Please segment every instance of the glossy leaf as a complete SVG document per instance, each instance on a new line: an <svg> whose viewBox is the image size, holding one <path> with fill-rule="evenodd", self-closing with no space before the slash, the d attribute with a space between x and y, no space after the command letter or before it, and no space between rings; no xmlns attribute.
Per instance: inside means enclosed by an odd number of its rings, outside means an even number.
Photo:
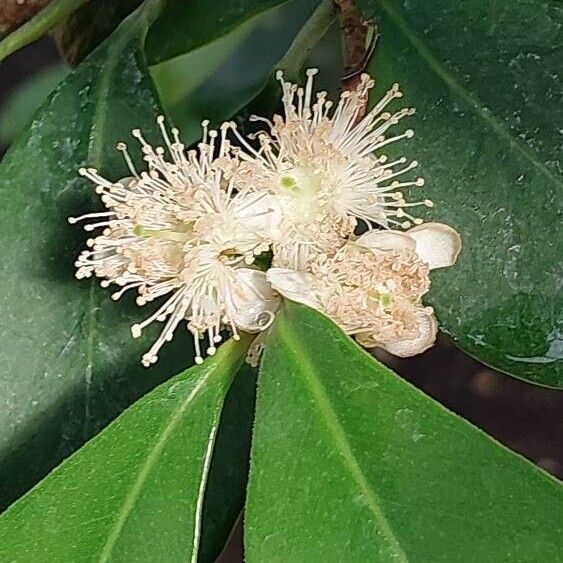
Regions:
<svg viewBox="0 0 563 563"><path fill-rule="evenodd" d="M429 301L435 306L441 326L466 352L495 368L539 384L563 387L561 327L563 300L559 287L562 247L558 234L561 222L561 137L557 117L561 108L560 77L563 71L563 59L556 47L561 41L563 10L556 3L523 1L489 3L477 2L363 0L359 3L377 19L382 37L369 70L377 79L378 95L393 82L400 82L407 104L417 107L417 114L408 122L417 135L408 148L403 145L395 148L416 158L426 182L423 194L437 204L428 216L455 226L463 236L464 248L457 266L434 273Z"/></svg>
<svg viewBox="0 0 563 563"><path fill-rule="evenodd" d="M398 377L358 347L327 318L304 306L286 303L269 336L260 372L246 515L246 559L249 563L299 561L437 561L557 561L563 549L563 530L558 515L563 509L563 488L553 478L505 448Z"/></svg>
<svg viewBox="0 0 563 563"><path fill-rule="evenodd" d="M205 0L192 0L187 4L185 0L167 0L165 9L152 27L147 40L147 57L152 65L195 50L220 38L264 11L287 2L287 0L225 0L211 3ZM76 64L105 39L126 15L139 5L140 0L123 0L119 2L112 0L93 0L75 13L57 30L57 41L70 64Z"/></svg>
<svg viewBox="0 0 563 563"><path fill-rule="evenodd" d="M77 168L87 163L115 179L128 174L115 145L119 140L129 140L132 127L142 127L153 140L158 102L146 70L142 49L144 35L160 4L151 0L122 24L116 33L60 84L4 158L0 166L0 234L4 249L0 269L3 285L0 300L1 327L0 420L0 506L5 507L141 395L191 362L192 355L187 334L180 330L174 342L164 348L157 366L147 370L140 365L140 358L158 332L153 331L140 341L131 339L129 325L151 312L137 307L132 297L115 303L94 281L74 279L74 261L79 249L84 247L86 235L77 225L68 225L66 218L101 206L92 186L77 175Z"/></svg>
<svg viewBox="0 0 563 563"><path fill-rule="evenodd" d="M65 462L0 518L0 560L38 562L50 561L196 561L201 531L200 523L204 492L223 399L234 374L243 361L250 337L245 335L240 342L231 341L223 345L215 356L166 382L137 402L95 438Z"/></svg>

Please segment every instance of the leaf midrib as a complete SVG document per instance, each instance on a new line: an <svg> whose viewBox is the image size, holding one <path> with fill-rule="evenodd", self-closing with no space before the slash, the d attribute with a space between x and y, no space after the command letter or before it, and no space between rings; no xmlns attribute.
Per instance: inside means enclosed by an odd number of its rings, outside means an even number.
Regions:
<svg viewBox="0 0 563 563"><path fill-rule="evenodd" d="M538 170L560 188L563 188L563 182L530 151L527 147L522 144L521 140L511 134L494 114L485 112L482 103L472 94L463 87L432 52L398 11L390 5L388 0L375 0L397 28L398 32L404 35L418 53L421 59L427 63L432 72L442 80L451 90L456 92L468 105L478 117L482 119L498 136L512 148L516 150L522 155Z"/></svg>
<svg viewBox="0 0 563 563"><path fill-rule="evenodd" d="M379 524L381 530L388 539L390 546L397 561L407 563L408 559L399 542L387 518L380 507L381 503L377 494L370 485L355 455L342 426L319 377L300 341L290 327L286 327L285 321L280 318L277 325L280 345L285 342L289 354L293 356L300 373L304 374L304 380L308 385L312 396L324 421L329 433L334 437L335 445L351 475L367 501L367 505Z"/></svg>
<svg viewBox="0 0 563 563"><path fill-rule="evenodd" d="M206 385L217 369L211 366L205 375L201 376L189 394L179 405L170 418L167 424L162 427L157 439L150 450L144 462L140 467L134 482L123 501L113 528L106 541L99 556L99 563L107 563L125 525L141 494L144 485L172 434L179 424L184 414L188 408L197 397L202 388ZM210 439L206 456L204 462L202 477L204 480L206 474L205 470L209 465L210 451L212 451L212 440ZM215 424L210 430L210 436L213 437L215 432ZM199 514L196 509L196 520ZM202 492L202 486L198 491Z"/></svg>

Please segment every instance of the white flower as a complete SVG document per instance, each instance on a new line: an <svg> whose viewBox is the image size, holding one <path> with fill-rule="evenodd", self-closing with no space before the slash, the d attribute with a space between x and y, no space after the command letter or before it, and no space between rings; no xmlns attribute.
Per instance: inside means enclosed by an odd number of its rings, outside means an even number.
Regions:
<svg viewBox="0 0 563 563"><path fill-rule="evenodd" d="M147 170L138 173L124 143L118 144L131 174L114 183L89 167L79 171L93 182L107 210L68 219L71 223L87 219L86 231L101 230L77 259L77 278L100 277L102 286L119 285L112 297L118 300L129 288L136 291L139 306L163 298L153 315L132 326L133 337L139 337L147 326L156 321L165 323L162 332L141 360L146 367L156 362L163 343L172 339L177 326L184 321L194 338L196 363L203 362L203 353L214 354L224 328L233 334L264 331L272 322L279 303L279 294L322 311L366 347L380 346L401 357L421 352L434 343L437 325L432 308L423 306L422 299L430 285L428 270L454 264L460 249L460 236L450 227L436 223L424 224L405 210L414 205L433 206L430 200L406 204L401 188L424 185L422 178L410 179L403 175L418 165L403 157L390 161L380 152L387 144L413 135L411 129L391 136L388 129L415 111L410 108L391 113L385 109L393 99L401 97L397 84L364 116L365 100L374 82L365 74L354 92L344 92L334 108L323 91L313 99L313 78L317 70L310 70L304 89L282 80L284 115L269 120L253 117L267 124L267 131L257 132L258 145L254 147L229 123L214 132L203 122L203 139L196 149L186 150L176 129L167 132L162 115L157 119L165 146L152 147L137 129L132 133L139 141ZM249 361L257 363L264 340L258 337L249 352ZM259 270L255 262L272 255L272 267L265 273ZM359 219L367 224L368 232L359 237L354 236ZM226 136L232 128L240 146L234 147ZM403 233L390 227L410 229ZM201 338L208 340L202 349Z"/></svg>
<svg viewBox="0 0 563 563"><path fill-rule="evenodd" d="M108 211L68 219L72 223L85 219L96 219L84 227L88 232L101 227L102 233L87 242L90 249L83 251L76 262L78 278L96 276L104 278L102 285L116 284L122 288L111 296L117 300L128 288L138 291L137 304L142 305L164 296L168 298L147 320L132 326L133 337L138 337L146 326L154 321L166 322L159 337L143 358L143 364L147 366L157 361L158 351L165 341L171 340L178 324L185 319L194 339L197 364L203 361L200 340L204 335L208 338L207 354L213 354L222 328L227 327L237 339L237 329L252 332L264 329L271 323L278 300L271 291L263 272L249 268L256 256L269 249L272 230L279 221L269 194L235 192L231 172L236 164L230 156L226 128L222 128L220 142L216 143L218 132L208 130L204 122L204 137L197 149L186 152L178 137L178 131L173 129L171 142L160 116L158 120L170 160L164 148L150 146L137 129L133 133L141 142L148 171L138 174L124 144L118 144L133 175L116 182L105 180L94 168L81 169L80 173L93 181Z"/></svg>
<svg viewBox="0 0 563 563"><path fill-rule="evenodd" d="M358 219L385 227L398 226L405 228L423 222L404 211L407 207L423 204L431 206L431 201L406 203L400 188L423 185L423 179L399 180L403 175L418 165L415 161L408 163L404 157L391 161L380 151L388 144L414 135L411 129L390 137L388 130L403 118L415 112L411 107L392 113L384 110L391 100L403 96L395 84L368 114L362 117L366 97L374 82L365 74L356 90L343 93L335 109L326 98L326 92L319 92L313 100L313 78L317 71L311 68L305 88L284 81L282 74L277 74L283 89L284 116L274 116L272 121L256 116L252 118L266 123L268 131L257 133L260 147L257 151L232 127L242 147L239 154L244 163L237 171L240 183L259 191L265 191L276 196L282 211L281 237L274 244L274 264L301 269L306 261L319 252L335 247L335 239L352 235Z"/></svg>
<svg viewBox="0 0 563 563"><path fill-rule="evenodd" d="M388 230L374 230L345 245L333 256L321 256L311 263L307 273L281 268L271 268L267 273L267 278L275 289L286 298L305 304L327 314L347 333L355 336L359 343L367 347L379 346L398 356L410 356L423 352L434 343L437 325L432 309L422 305L422 298L429 288L428 270L435 268L449 266L455 262L461 247L460 235L449 226L437 223L429 223L403 232Z"/></svg>

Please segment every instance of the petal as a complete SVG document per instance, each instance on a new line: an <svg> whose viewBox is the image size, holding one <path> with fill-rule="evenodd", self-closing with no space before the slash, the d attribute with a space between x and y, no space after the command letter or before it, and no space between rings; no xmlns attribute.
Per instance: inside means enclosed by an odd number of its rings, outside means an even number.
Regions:
<svg viewBox="0 0 563 563"><path fill-rule="evenodd" d="M416 244L416 252L422 261L427 263L431 269L450 266L455 263L461 249L461 238L458 232L448 225L439 223L427 223L409 230L405 233L414 240Z"/></svg>
<svg viewBox="0 0 563 563"><path fill-rule="evenodd" d="M275 197L265 192L256 192L252 193L247 193L236 196L235 212L240 221L241 220L245 227L266 237L276 240L280 237L280 224L282 217L282 211L280 205Z"/></svg>
<svg viewBox="0 0 563 563"><path fill-rule="evenodd" d="M273 320L280 301L267 281L265 273L258 270L246 268L241 268L234 271L237 283L233 291L233 298L229 308L229 313L236 326L247 332L258 332L267 328Z"/></svg>
<svg viewBox="0 0 563 563"><path fill-rule="evenodd" d="M133 189L137 186L139 179L134 177L135 176L129 176L119 179L116 183L116 184L120 184L126 188Z"/></svg>
<svg viewBox="0 0 563 563"><path fill-rule="evenodd" d="M433 313L429 313L421 311L417 315L419 323L418 328L420 333L418 337L408 340L402 340L380 346L392 354L401 357L407 357L419 354L432 347L435 341L437 332L437 323L436 318Z"/></svg>
<svg viewBox="0 0 563 563"><path fill-rule="evenodd" d="M322 308L321 304L315 292L314 285L314 281L311 275L290 269L282 268L270 268L266 274L267 280L271 283L273 288L286 298L306 305L319 310Z"/></svg>
<svg viewBox="0 0 563 563"><path fill-rule="evenodd" d="M415 244L412 238L404 233L392 230L372 230L360 236L354 243L372 251L383 251L407 249L415 250Z"/></svg>
<svg viewBox="0 0 563 563"><path fill-rule="evenodd" d="M355 335L356 341L362 346L369 349L370 348L381 346L379 342L374 339L371 333L366 332L364 333L359 333Z"/></svg>

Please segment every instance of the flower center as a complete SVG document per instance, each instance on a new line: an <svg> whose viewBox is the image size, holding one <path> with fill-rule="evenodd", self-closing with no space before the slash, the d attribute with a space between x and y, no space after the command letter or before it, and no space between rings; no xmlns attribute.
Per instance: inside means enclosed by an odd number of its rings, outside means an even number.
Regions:
<svg viewBox="0 0 563 563"><path fill-rule="evenodd" d="M394 299L392 293L386 293L372 290L368 290L367 293L369 299L375 302L378 302L383 310L389 309L393 304Z"/></svg>
<svg viewBox="0 0 563 563"><path fill-rule="evenodd" d="M301 166L296 166L284 172L284 173L279 179L279 189L282 194L291 197L297 205L299 212L303 214L305 218L319 211L319 194L321 190L321 179L320 175L315 173L313 169Z"/></svg>
<svg viewBox="0 0 563 563"><path fill-rule="evenodd" d="M312 200L318 193L320 189L321 181L320 177L310 168L299 166L295 166L285 172L280 179L279 186L285 195L291 195L298 199Z"/></svg>

